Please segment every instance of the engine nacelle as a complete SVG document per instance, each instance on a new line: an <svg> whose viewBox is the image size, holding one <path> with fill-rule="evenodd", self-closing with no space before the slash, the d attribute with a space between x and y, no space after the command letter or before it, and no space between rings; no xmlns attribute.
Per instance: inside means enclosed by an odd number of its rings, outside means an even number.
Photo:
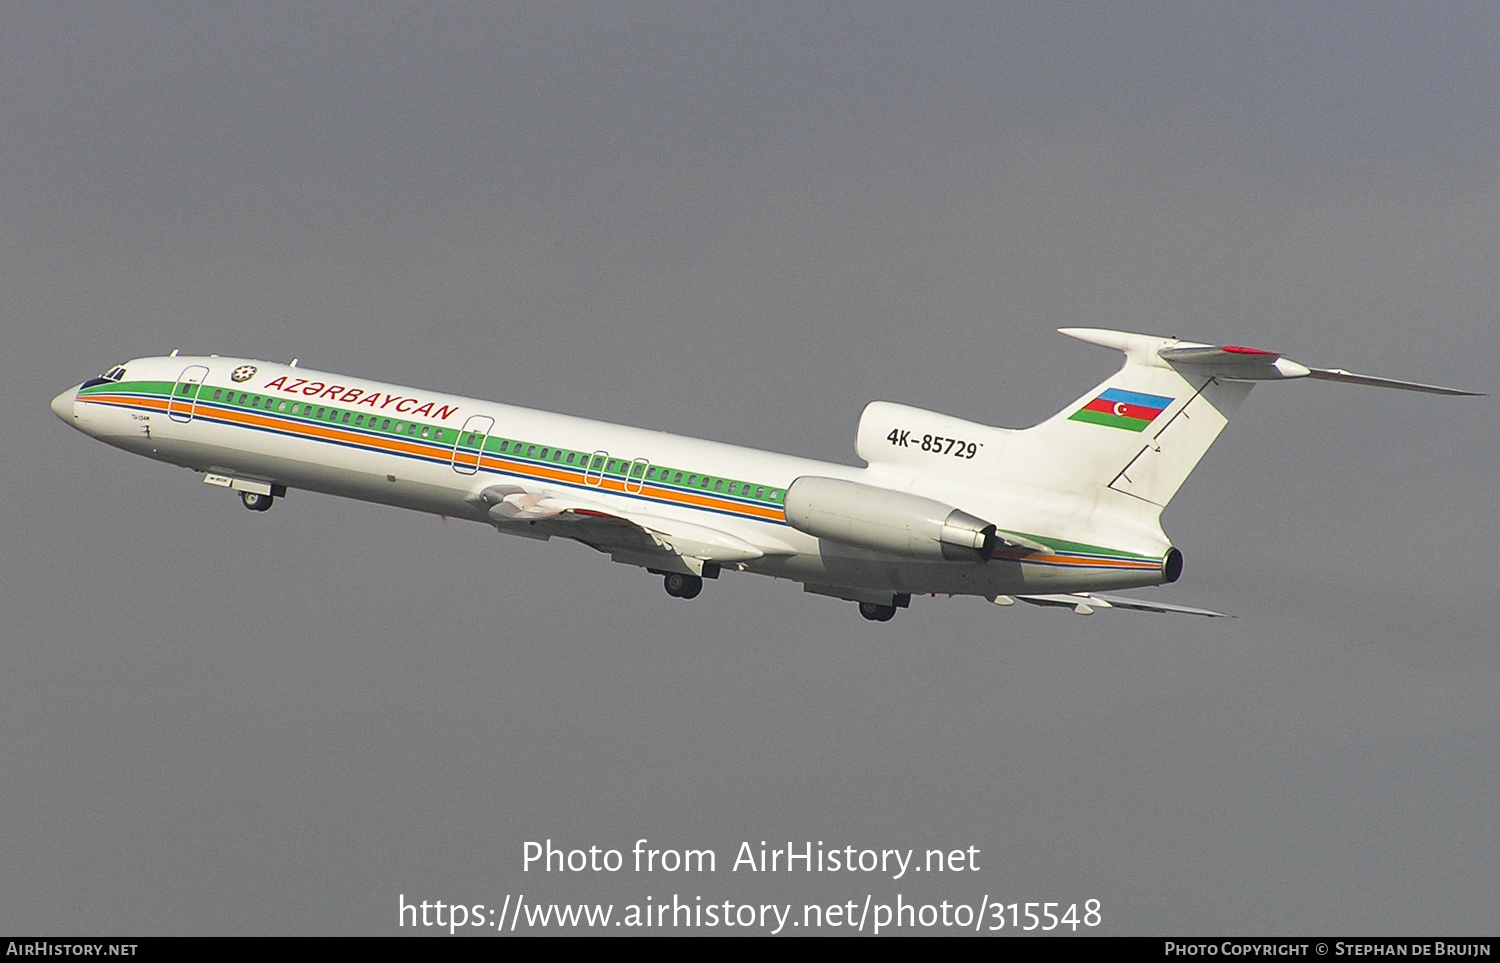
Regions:
<svg viewBox="0 0 1500 963"><path fill-rule="evenodd" d="M995 525L935 500L840 479L802 475L787 489L784 504L785 519L792 528L810 535L867 549L912 558L954 561L987 562L999 544Z"/></svg>

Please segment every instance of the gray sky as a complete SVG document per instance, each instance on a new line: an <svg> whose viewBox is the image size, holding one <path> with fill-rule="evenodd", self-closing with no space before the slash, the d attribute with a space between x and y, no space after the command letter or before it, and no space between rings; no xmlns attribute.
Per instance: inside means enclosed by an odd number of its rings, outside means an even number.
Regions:
<svg viewBox="0 0 1500 963"><path fill-rule="evenodd" d="M860 407L878 397L1014 427L1042 420L1114 369L1119 356L1053 334L1060 325L1102 326L1267 347L1306 363L1496 392L1500 336L1500 18L1491 5L630 6L486 5L5 5L0 5L0 352L6 536L0 544L0 859L7 884L0 928L12 933L395 933L397 895L496 905L510 892L541 900L882 900L1102 901L1108 934L1492 934L1500 921L1500 776L1495 403L1307 383L1258 388L1163 518L1188 563L1178 585L1139 594L1236 613L1236 621L1004 609L973 599L920 599L888 625L770 579L727 575L691 604L668 598L655 578L569 543L536 544L396 510L295 492L261 516L191 476L70 433L46 408L53 394L126 358L170 351L252 355L850 463ZM962 878L752 877L726 869L740 840L883 848L979 847L981 871ZM723 862L712 878L523 874L521 843L549 838L565 846L713 846Z"/></svg>

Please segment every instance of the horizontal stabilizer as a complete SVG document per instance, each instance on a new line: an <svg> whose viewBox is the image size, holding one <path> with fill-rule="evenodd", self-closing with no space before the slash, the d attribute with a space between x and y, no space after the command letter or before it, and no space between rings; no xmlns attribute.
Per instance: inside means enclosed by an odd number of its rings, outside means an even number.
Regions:
<svg viewBox="0 0 1500 963"><path fill-rule="evenodd" d="M1485 393L1359 374L1340 369L1322 369L1306 366L1269 351L1239 346L1223 346L1178 342L1158 350L1158 356L1174 366L1187 366L1211 375L1232 380L1281 380L1306 377L1317 379L1453 396L1481 396Z"/></svg>
<svg viewBox="0 0 1500 963"><path fill-rule="evenodd" d="M1453 396L1486 396L1485 393L1357 374L1341 369L1323 369L1309 368L1308 376L1315 379L1350 383Z"/></svg>
<svg viewBox="0 0 1500 963"><path fill-rule="evenodd" d="M1273 364L1281 357L1274 352L1239 346L1189 345L1162 349L1157 353L1165 360L1178 363L1250 366Z"/></svg>
<svg viewBox="0 0 1500 963"><path fill-rule="evenodd" d="M1014 598L1032 605L1071 608L1077 613L1087 615L1100 608L1117 608L1151 612L1185 614L1221 618L1232 617L1221 613L1206 609L1149 601L1130 597L1081 592L1068 594L1032 595L1019 595ZM1000 604L1009 604L1008 596L1001 596L994 600Z"/></svg>

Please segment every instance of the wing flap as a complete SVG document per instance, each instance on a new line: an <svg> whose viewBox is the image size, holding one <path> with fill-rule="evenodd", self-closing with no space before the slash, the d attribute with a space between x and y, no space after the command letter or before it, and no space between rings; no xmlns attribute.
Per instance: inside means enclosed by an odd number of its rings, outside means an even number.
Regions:
<svg viewBox="0 0 1500 963"><path fill-rule="evenodd" d="M765 556L768 552L733 534L698 524L618 510L605 504L570 494L537 493L514 486L493 486L482 493L491 521L500 526L544 527L550 533L578 540L607 552L654 553L720 564L750 561Z"/></svg>

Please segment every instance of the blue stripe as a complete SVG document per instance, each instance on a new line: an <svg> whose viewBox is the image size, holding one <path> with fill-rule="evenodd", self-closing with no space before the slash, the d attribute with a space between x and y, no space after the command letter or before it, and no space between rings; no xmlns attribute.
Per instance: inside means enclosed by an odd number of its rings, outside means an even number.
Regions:
<svg viewBox="0 0 1500 963"><path fill-rule="evenodd" d="M1098 397L1112 402L1120 402L1159 410L1164 409L1172 403L1173 398L1129 391L1117 388L1110 388L1101 393Z"/></svg>
<svg viewBox="0 0 1500 963"><path fill-rule="evenodd" d="M226 427L246 429L378 454L444 465L451 465L452 449L445 445L418 438L369 432L360 428L310 420L275 412L233 408L199 401L192 417ZM324 425L375 439L400 440L428 448L433 454L416 454L307 434L282 428L248 425L218 417L206 409L216 409L223 412L252 413L291 425ZM684 503L636 492L607 491L607 494L731 517L741 520L790 527L786 522L728 510ZM566 487L586 493L601 491L597 486L530 475L481 465L476 473ZM648 478L645 483L661 488L759 507L778 508L764 503L744 502L728 494L668 485ZM1006 558L1002 560L1022 565L1065 568L1089 568L1102 567L1117 571L1113 566L1091 566L1085 561L1042 561L1024 557ZM486 451L485 457L542 466L552 469L584 474L577 467L519 458L512 454ZM1076 552L1066 552L1075 558L1138 562L1151 560ZM1145 403L1129 399L1158 397L1109 389L1130 398L1108 398L1136 404ZM135 407L127 403L96 401L90 403L124 408ZM159 395L138 395L134 397L163 399ZM623 475L608 475L614 481L624 481ZM1159 399L1168 404L1173 399Z"/></svg>
<svg viewBox="0 0 1500 963"><path fill-rule="evenodd" d="M366 429L260 409L240 409L199 400L191 418L226 427L242 429L372 453L443 465L452 465L452 447L412 436L390 434ZM381 440L397 440L426 448L426 454L390 450L386 447L323 437L286 428L244 424L216 415L215 411L257 415L292 426L321 426ZM757 522L786 526L786 521L731 510L684 503L639 492L605 490L606 494L627 497L645 502L677 506ZM477 473L544 484L561 485L584 492L600 492L599 486L542 477L480 465ZM776 504L747 501L729 494L675 486L646 478L642 483L673 491L711 497L735 504L780 510ZM539 466L583 476L585 472L579 467L486 450L483 458ZM139 406L126 402L82 399L94 404L128 409ZM627 479L618 473L606 473L605 477L622 483ZM163 396L138 394L130 397L145 399L166 400Z"/></svg>

